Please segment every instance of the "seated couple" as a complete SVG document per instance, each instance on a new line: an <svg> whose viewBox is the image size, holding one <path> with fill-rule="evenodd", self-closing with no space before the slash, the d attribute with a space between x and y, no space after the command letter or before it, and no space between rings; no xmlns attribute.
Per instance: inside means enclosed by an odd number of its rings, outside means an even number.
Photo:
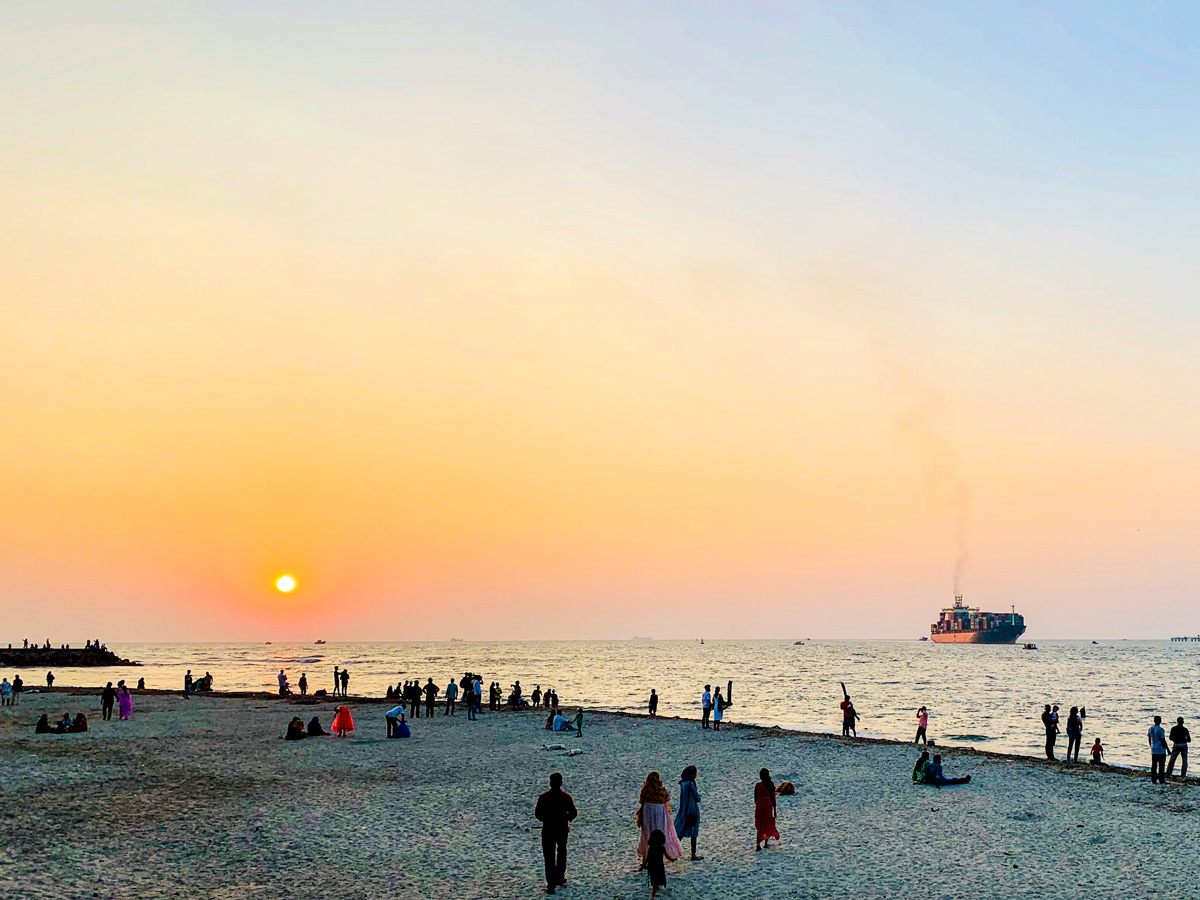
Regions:
<svg viewBox="0 0 1200 900"><path fill-rule="evenodd" d="M387 728L387 739L400 738L406 738L411 736L411 732L410 728L407 724L403 704L390 710L385 713L385 720Z"/></svg>
<svg viewBox="0 0 1200 900"><path fill-rule="evenodd" d="M83 733L88 731L88 723L86 717L83 713L77 713L73 719L69 714L64 713L62 719L52 727L49 723L47 714L43 713L35 724L35 733L51 733L55 734L76 733Z"/></svg>
<svg viewBox="0 0 1200 900"><path fill-rule="evenodd" d="M958 778L947 778L943 772L940 754L935 754L930 761L929 751L923 751L912 772L912 782L916 784L931 785L939 787L952 785L967 784L972 780L970 775Z"/></svg>
<svg viewBox="0 0 1200 900"><path fill-rule="evenodd" d="M307 737L324 736L328 734L322 727L318 717L314 716L309 723L306 730L303 721L298 717L294 717L289 724L284 739L287 740L299 740Z"/></svg>

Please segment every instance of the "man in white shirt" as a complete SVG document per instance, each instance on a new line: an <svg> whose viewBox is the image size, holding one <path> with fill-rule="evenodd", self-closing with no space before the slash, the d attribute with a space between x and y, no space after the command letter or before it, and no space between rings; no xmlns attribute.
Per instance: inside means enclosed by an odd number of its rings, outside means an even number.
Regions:
<svg viewBox="0 0 1200 900"><path fill-rule="evenodd" d="M712 710L712 703L711 686L706 683L702 697L702 728L705 729L711 728L709 722Z"/></svg>
<svg viewBox="0 0 1200 900"><path fill-rule="evenodd" d="M473 696L472 701L473 709L470 718L474 720L477 716L477 712L481 709L482 695L483 686L481 678L476 677L473 683Z"/></svg>

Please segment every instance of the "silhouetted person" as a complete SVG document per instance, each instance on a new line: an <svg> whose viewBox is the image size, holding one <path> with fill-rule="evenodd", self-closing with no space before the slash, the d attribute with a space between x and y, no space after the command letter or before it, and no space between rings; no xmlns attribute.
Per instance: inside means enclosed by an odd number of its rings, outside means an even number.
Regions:
<svg viewBox="0 0 1200 900"><path fill-rule="evenodd" d="M54 681L54 676L52 672L47 672L46 679L47 687L52 689Z"/></svg>
<svg viewBox="0 0 1200 900"><path fill-rule="evenodd" d="M710 727L709 723L712 710L712 703L711 686L707 683L702 694L702 729L707 729Z"/></svg>
<svg viewBox="0 0 1200 900"><path fill-rule="evenodd" d="M856 720L860 719L848 694L844 694L844 699L839 705L843 713L842 730L842 736L856 736Z"/></svg>
<svg viewBox="0 0 1200 900"><path fill-rule="evenodd" d="M317 716L314 716L308 724L307 733L310 736L323 736L327 734L322 727Z"/></svg>
<svg viewBox="0 0 1200 900"><path fill-rule="evenodd" d="M1068 762L1078 762L1082 733L1083 722L1079 715L1077 707L1072 707L1068 716L1067 725L1068 747L1066 758Z"/></svg>
<svg viewBox="0 0 1200 900"><path fill-rule="evenodd" d="M458 684L453 680L449 681L445 690L445 710L444 715L452 716L455 715L455 708L458 691Z"/></svg>
<svg viewBox="0 0 1200 900"><path fill-rule="evenodd" d="M1181 757L1181 778L1186 778L1188 766L1188 759L1187 754L1190 741L1190 732L1184 725L1184 717L1178 717L1176 725L1171 728L1169 736L1172 746L1169 760L1166 771L1167 776L1172 775L1176 759Z"/></svg>
<svg viewBox="0 0 1200 900"><path fill-rule="evenodd" d="M145 681L144 677L139 677L137 685L138 691L145 690Z"/></svg>
<svg viewBox="0 0 1200 900"><path fill-rule="evenodd" d="M117 697L118 696L110 680L107 684L102 693L102 719L109 722L112 718L113 710Z"/></svg>
<svg viewBox="0 0 1200 900"><path fill-rule="evenodd" d="M652 690L648 702L648 713L651 718L655 718L657 711L659 699L654 688Z"/></svg>
<svg viewBox="0 0 1200 900"><path fill-rule="evenodd" d="M1165 764L1168 751L1167 742L1167 737L1161 724L1161 716L1154 716L1154 724L1148 729L1148 740L1151 752L1151 783L1165 783Z"/></svg>
<svg viewBox="0 0 1200 900"><path fill-rule="evenodd" d="M534 708L540 707L542 698L543 695L539 685L536 685L531 695L531 703Z"/></svg>
<svg viewBox="0 0 1200 900"><path fill-rule="evenodd" d="M348 697L348 684L350 677L347 668L343 668L340 676L341 682L341 694L343 698Z"/></svg>
<svg viewBox="0 0 1200 900"><path fill-rule="evenodd" d="M307 681L306 674L302 672L298 682L299 689L302 696L306 695L308 683Z"/></svg>
<svg viewBox="0 0 1200 900"><path fill-rule="evenodd" d="M333 693L335 697L339 695L340 687L340 678L339 667L335 665L333 673L333 680L334 684Z"/></svg>
<svg viewBox="0 0 1200 900"><path fill-rule="evenodd" d="M1052 760L1056 759L1054 752L1057 730L1057 725L1052 716L1050 704L1045 704L1041 718L1045 731L1045 754L1047 759Z"/></svg>
<svg viewBox="0 0 1200 900"><path fill-rule="evenodd" d="M431 677L429 677L427 683L424 688L426 711L426 717L432 717L434 713L434 708L439 690Z"/></svg>
<svg viewBox="0 0 1200 900"><path fill-rule="evenodd" d="M917 713L917 717L918 727L914 741L914 745L918 742L925 746L928 746L927 736L928 714L926 706L922 706Z"/></svg>
<svg viewBox="0 0 1200 900"><path fill-rule="evenodd" d="M420 718L421 694L420 686L417 681L413 680L407 684L407 690L411 705L411 718Z"/></svg>
<svg viewBox="0 0 1200 900"><path fill-rule="evenodd" d="M184 683L184 698L189 699L193 689L193 680L190 668L185 674Z"/></svg>
<svg viewBox="0 0 1200 900"><path fill-rule="evenodd" d="M534 813L536 819L542 823L542 845L548 894L554 894L557 887L565 884L567 841L570 828L569 823L577 817L577 811L571 795L561 789L563 778L559 772L550 775L550 789L539 796Z"/></svg>

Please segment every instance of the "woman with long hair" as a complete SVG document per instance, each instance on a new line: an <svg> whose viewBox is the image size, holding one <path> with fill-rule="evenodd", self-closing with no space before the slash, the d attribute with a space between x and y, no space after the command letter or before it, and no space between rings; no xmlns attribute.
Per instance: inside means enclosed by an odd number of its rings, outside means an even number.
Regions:
<svg viewBox="0 0 1200 900"><path fill-rule="evenodd" d="M650 837L655 830L661 830L665 837L665 855L668 860L678 859L684 852L676 832L669 808L669 794L662 782L658 771L652 771L647 777L639 796L639 807L636 819L641 834L636 854L643 860L643 869L649 848Z"/></svg>
<svg viewBox="0 0 1200 900"><path fill-rule="evenodd" d="M117 699L119 720L127 720L130 718L133 706L132 695L122 679L118 684Z"/></svg>
<svg viewBox="0 0 1200 900"><path fill-rule="evenodd" d="M756 831L756 851L765 849L771 837L779 841L780 836L776 826L776 791L768 769L762 768L760 772L760 780L754 786L754 816Z"/></svg>
<svg viewBox="0 0 1200 900"><path fill-rule="evenodd" d="M700 796L696 782L698 768L694 765L688 765L681 775L679 805L674 824L678 838L691 838L691 860L697 861L704 857L697 855L697 844L701 795Z"/></svg>

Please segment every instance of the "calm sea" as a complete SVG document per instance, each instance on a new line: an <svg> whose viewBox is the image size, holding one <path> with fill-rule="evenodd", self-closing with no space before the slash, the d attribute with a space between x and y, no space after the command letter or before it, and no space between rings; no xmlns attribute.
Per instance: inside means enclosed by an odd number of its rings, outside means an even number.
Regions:
<svg viewBox="0 0 1200 900"><path fill-rule="evenodd" d="M217 690L274 690L279 669L285 669L293 683L306 671L311 690L332 687L333 666L350 668L350 694L382 696L388 683L432 676L441 686L469 670L507 686L519 678L526 691L554 686L564 704L642 712L651 687L661 695L659 715L698 716L702 685L734 683L729 720L829 732L840 731L840 681L845 681L861 716L860 734L893 738L912 737L917 706L930 707L930 737L945 745L971 745L999 751L1038 755L1043 741L1039 716L1044 703L1059 703L1065 732L1066 711L1073 705L1087 706L1084 749L1101 736L1109 761L1147 765L1146 730L1154 713L1169 723L1180 715L1199 728L1194 687L1200 644L1163 641L1046 641L1036 653L1017 646L945 645L912 641L808 641L797 647L790 641L657 641L565 642L531 642L187 644L182 643L109 645L121 655L144 663L140 669L59 669L56 684L86 686L145 676L147 688L181 688L186 668L198 677L211 670ZM23 673L32 686L44 675Z"/></svg>

